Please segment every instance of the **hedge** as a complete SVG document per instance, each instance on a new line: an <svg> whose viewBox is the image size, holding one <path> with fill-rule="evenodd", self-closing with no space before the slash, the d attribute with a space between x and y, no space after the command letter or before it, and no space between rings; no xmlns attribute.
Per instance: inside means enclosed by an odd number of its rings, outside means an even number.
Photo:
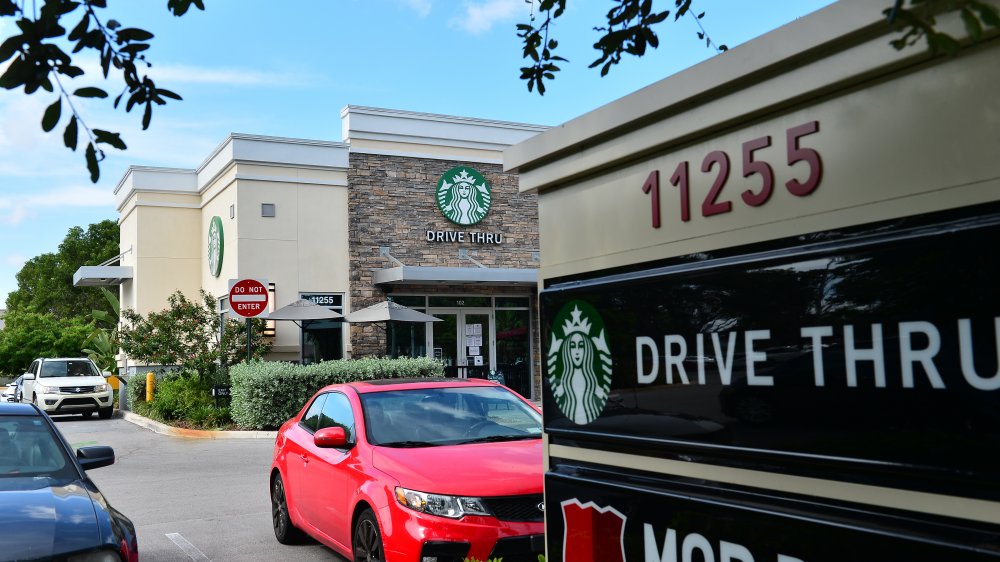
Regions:
<svg viewBox="0 0 1000 562"><path fill-rule="evenodd" d="M429 358L368 358L360 359L328 361L302 366L289 363L255 361L230 367L231 393L230 413L233 420L244 430L275 429L295 415L318 390L330 384L387 378L414 378L444 376L442 363Z"/></svg>

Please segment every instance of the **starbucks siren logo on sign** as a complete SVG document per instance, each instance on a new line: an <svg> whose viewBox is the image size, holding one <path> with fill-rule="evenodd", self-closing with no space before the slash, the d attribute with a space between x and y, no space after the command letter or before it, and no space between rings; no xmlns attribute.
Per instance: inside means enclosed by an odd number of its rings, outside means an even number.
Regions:
<svg viewBox="0 0 1000 562"><path fill-rule="evenodd" d="M550 348L548 352L548 378L556 403L563 414L575 423L581 425L590 423L599 417L607 401L611 385L612 373L612 358L607 342L603 320L597 310L584 301L574 300L564 305L555 317L550 334Z"/></svg>
<svg viewBox="0 0 1000 562"><path fill-rule="evenodd" d="M481 221L489 211L491 203L491 192L489 184L479 172L471 168L465 167L456 167L443 174L438 183L436 192L438 206L444 215L451 221L460 225L472 225Z"/></svg>

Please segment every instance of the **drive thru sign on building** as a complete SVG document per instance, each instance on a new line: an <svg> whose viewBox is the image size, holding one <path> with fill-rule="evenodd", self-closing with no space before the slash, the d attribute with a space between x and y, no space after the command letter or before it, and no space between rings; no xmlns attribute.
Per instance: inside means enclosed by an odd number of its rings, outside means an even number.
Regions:
<svg viewBox="0 0 1000 562"><path fill-rule="evenodd" d="M231 314L236 317L251 318L267 318L269 309L269 302L268 281L259 279L242 279L238 280L232 279L229 283L229 303Z"/></svg>

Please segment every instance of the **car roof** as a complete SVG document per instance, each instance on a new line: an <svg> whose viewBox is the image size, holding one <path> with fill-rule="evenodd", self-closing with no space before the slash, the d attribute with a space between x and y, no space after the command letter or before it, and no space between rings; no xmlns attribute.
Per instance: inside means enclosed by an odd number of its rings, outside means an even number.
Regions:
<svg viewBox="0 0 1000 562"><path fill-rule="evenodd" d="M487 386L498 386L497 383L481 379L468 379L437 377L427 377L423 378L397 378L357 381L335 386L349 386L354 389L360 394L396 390L412 390L432 388Z"/></svg>
<svg viewBox="0 0 1000 562"><path fill-rule="evenodd" d="M28 415L41 415L33 405L24 403L6 403L0 402L0 416L9 415L17 415L21 416Z"/></svg>
<svg viewBox="0 0 1000 562"><path fill-rule="evenodd" d="M57 357L53 358L40 358L37 360L46 361L78 361L82 360L86 361L90 361L90 359L86 357Z"/></svg>

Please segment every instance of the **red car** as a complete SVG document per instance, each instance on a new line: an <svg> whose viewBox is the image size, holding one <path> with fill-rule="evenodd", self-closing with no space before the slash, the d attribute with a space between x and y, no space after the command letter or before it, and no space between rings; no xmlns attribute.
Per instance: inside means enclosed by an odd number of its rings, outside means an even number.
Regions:
<svg viewBox="0 0 1000 562"><path fill-rule="evenodd" d="M273 525L277 541L286 544L298 542L306 533L355 562L460 562L467 557L485 561L499 556L506 562L535 561L544 550L542 425L540 412L534 405L507 388L489 381L466 379L393 379L331 385L318 392L293 419L278 430L270 476Z"/></svg>

